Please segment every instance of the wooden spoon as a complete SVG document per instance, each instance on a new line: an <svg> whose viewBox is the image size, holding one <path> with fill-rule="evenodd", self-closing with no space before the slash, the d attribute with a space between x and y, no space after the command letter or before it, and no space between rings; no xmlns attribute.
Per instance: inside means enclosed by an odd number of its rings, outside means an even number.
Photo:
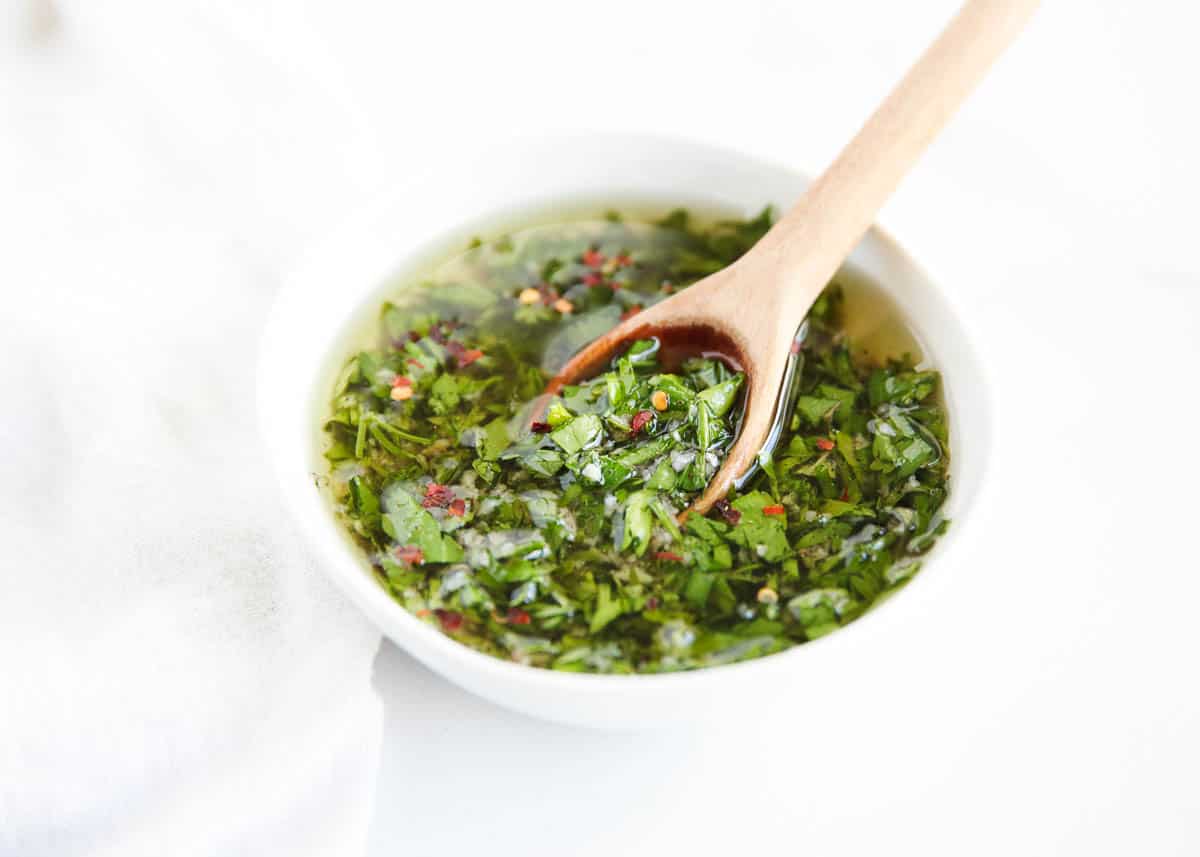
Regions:
<svg viewBox="0 0 1200 857"><path fill-rule="evenodd" d="M676 343L690 343L694 353L712 349L732 357L747 374L746 410L738 435L725 460L692 510L706 512L754 462L772 426L793 338L811 306L873 220L876 213L920 155L1019 32L1038 4L1038 0L969 0L825 172L757 244L737 262L627 320L577 353L550 383L548 393L601 371L626 341L653 336Z"/></svg>

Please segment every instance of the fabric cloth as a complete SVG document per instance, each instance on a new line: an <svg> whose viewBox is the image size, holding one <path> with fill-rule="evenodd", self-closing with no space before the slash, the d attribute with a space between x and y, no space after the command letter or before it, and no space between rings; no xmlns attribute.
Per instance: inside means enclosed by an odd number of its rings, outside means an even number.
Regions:
<svg viewBox="0 0 1200 857"><path fill-rule="evenodd" d="M0 179L5 271L0 322L0 537L4 583L0 612L0 851L4 855L340 855L361 853L371 812L382 711L369 680L379 635L315 570L283 514L260 451L253 406L257 336L284 262L361 194L353 117L322 74L319 53L281 5L104 2L10 3L0 21Z"/></svg>

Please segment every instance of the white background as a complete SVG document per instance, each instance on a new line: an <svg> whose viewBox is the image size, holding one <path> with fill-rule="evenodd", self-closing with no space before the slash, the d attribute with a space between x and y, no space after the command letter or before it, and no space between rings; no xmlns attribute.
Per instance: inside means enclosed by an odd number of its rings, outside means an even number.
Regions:
<svg viewBox="0 0 1200 857"><path fill-rule="evenodd" d="M1200 624L1196 523L1200 278L1194 201L1200 188L1196 34L1200 18L1186 3L1064 0L1047 6L884 211L881 221L953 296L991 374L998 440L987 489L947 577L942 604L884 653L870 675L844 677L853 695L795 680L756 720L665 734L609 734L554 727L502 711L449 685L385 642L375 663L374 684L385 706L370 855L632 855L753 853L1194 855L1200 852ZM136 253L137 229L117 251L97 243L101 228L149 212L189 239L210 234L229 267L255 286L236 336L248 340L279 271L345 214L412 171L454 170L454 153L511 132L601 127L675 134L736 147L817 172L955 8L955 0L779 2L375 2L217 3L274 58L278 73L263 83L225 62L210 31L172 22L174 4L62 2L61 26L30 33L23 13L4 11L5 50L22 56L0 83L15 133L6 135L0 195L17 188L22 209L5 211L8 234L28 223L53 222L41 259L13 244L18 283L56 251ZM258 99L255 110L237 106L239 89ZM67 810L44 825L71 825Z"/></svg>

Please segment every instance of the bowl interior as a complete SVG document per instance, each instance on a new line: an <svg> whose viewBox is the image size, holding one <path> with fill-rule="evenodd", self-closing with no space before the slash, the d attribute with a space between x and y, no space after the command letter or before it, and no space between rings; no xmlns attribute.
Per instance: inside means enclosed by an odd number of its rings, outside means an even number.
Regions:
<svg viewBox="0 0 1200 857"><path fill-rule="evenodd" d="M317 439L335 375L399 272L411 272L463 246L472 235L493 235L509 226L559 221L566 212L671 205L754 214L766 203L785 210L807 186L806 178L790 170L708 146L654 138L592 135L515 143L488 151L447 171L413 181L353 220L303 260L281 289L264 333L259 366L259 416L265 447L281 486L284 501L330 577L390 638L447 678L491 700L530 714L562 722L611 727L653 726L720 713L732 703L749 705L774 677L842 668L891 633L903 633L906 605L936 595L936 579L946 571L946 557L978 490L987 451L989 419L984 379L960 323L937 288L886 234L873 228L852 254L848 264L877 284L900 306L929 361L943 373L953 467L947 515L956 522L906 589L842 630L814 642L750 662L663 676L603 676L561 673L500 661L458 644L410 615L379 586L313 482L326 471Z"/></svg>

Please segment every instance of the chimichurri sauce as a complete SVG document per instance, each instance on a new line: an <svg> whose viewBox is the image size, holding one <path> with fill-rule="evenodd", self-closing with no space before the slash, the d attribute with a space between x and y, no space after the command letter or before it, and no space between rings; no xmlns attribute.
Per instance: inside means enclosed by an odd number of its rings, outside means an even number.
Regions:
<svg viewBox="0 0 1200 857"><path fill-rule="evenodd" d="M676 519L717 470L736 430L744 378L718 360L695 358L665 369L654 339L636 343L603 375L546 399L545 383L577 349L630 315L740 257L771 225L770 210L751 220L698 224L682 210L654 223L607 218L529 229L469 249L382 307L377 345L350 358L341 376L325 428L332 494L339 515L388 591L410 611L461 642L497 657L559 670L616 673L676 671L749 659L815 639L849 622L912 576L946 524L940 513L948 488L947 425L936 371L919 370L909 355L869 356L847 341L843 287L832 283L810 312L796 411L775 455L745 489L728 497L709 515Z"/></svg>

